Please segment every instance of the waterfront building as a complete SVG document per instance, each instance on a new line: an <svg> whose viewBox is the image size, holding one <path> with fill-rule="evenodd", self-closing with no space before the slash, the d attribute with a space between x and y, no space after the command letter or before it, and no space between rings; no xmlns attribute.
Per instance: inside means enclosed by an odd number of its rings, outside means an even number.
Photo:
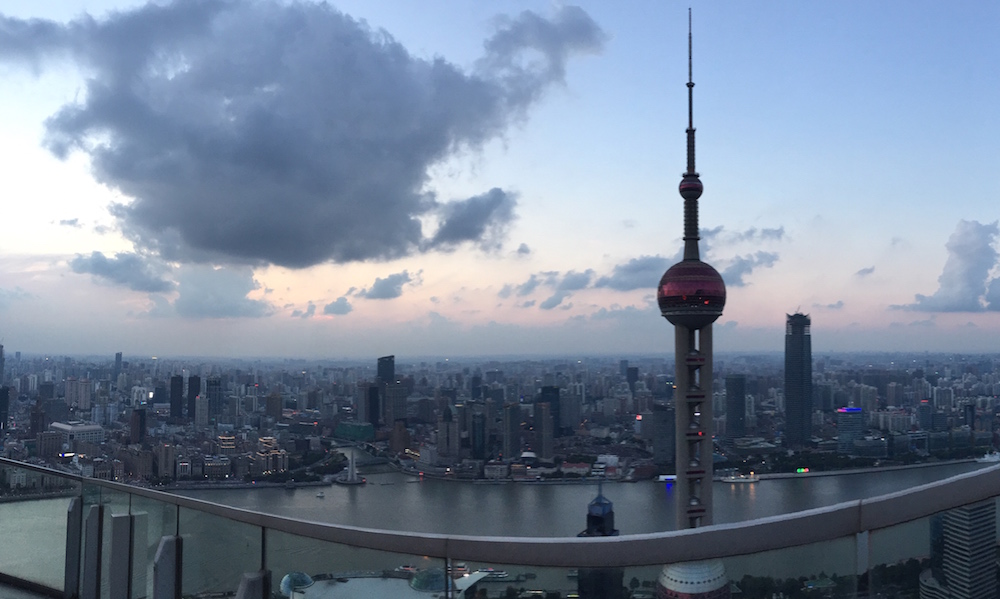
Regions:
<svg viewBox="0 0 1000 599"><path fill-rule="evenodd" d="M578 572L577 584L578 594L581 599L614 599L626 596L623 583L624 577L624 571L620 568L581 568ZM581 537L598 537L619 536L619 530L615 528L613 503L603 496L602 488L599 484L598 494L588 505L586 528L576 536Z"/></svg>
<svg viewBox="0 0 1000 599"><path fill-rule="evenodd" d="M653 456L654 463L661 473L675 473L675 409L662 402L655 402L652 407L652 434Z"/></svg>
<svg viewBox="0 0 1000 599"><path fill-rule="evenodd" d="M522 421L520 404L516 403L510 403L504 406L502 415L503 425L503 459L508 462L517 459L520 453L521 445L521 425Z"/></svg>
<svg viewBox="0 0 1000 599"><path fill-rule="evenodd" d="M553 437L561 437L561 419L560 400L561 394L559 386L543 386L536 403L548 403L550 412L554 423L553 430Z"/></svg>
<svg viewBox="0 0 1000 599"><path fill-rule="evenodd" d="M812 369L810 319L808 315L798 313L786 316L785 353L785 414L786 418L785 437L787 447L801 447L807 444L812 435L811 417L812 413Z"/></svg>
<svg viewBox="0 0 1000 599"><path fill-rule="evenodd" d="M554 457L554 442L553 423L554 417L551 411L551 404L547 402L536 404L535 419L535 432L538 445L537 450L537 454L540 459L544 461L551 461Z"/></svg>
<svg viewBox="0 0 1000 599"><path fill-rule="evenodd" d="M837 446L837 452L841 454L853 454L855 441L862 439L864 431L863 410L857 407L845 407L837 410L837 431L838 435Z"/></svg>
<svg viewBox="0 0 1000 599"><path fill-rule="evenodd" d="M745 424L746 406L746 374L733 374L726 377L726 426L725 437L727 441L746 436Z"/></svg>

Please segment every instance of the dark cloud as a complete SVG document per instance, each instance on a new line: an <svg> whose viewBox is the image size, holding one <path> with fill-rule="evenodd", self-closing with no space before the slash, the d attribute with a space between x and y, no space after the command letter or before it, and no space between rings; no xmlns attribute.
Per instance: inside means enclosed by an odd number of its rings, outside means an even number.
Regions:
<svg viewBox="0 0 1000 599"><path fill-rule="evenodd" d="M526 282L516 286L515 291L517 295L522 297L531 294L543 281L538 276L533 274L529 278Z"/></svg>
<svg viewBox="0 0 1000 599"><path fill-rule="evenodd" d="M313 302L309 302L306 310L299 310L297 309L292 312L291 316L295 318L300 318L305 319L310 318L315 315L316 307Z"/></svg>
<svg viewBox="0 0 1000 599"><path fill-rule="evenodd" d="M862 268L854 274L859 277L864 277L873 274L875 270L875 266L868 267Z"/></svg>
<svg viewBox="0 0 1000 599"><path fill-rule="evenodd" d="M189 318L252 318L268 316L273 312L273 307L269 302L247 298L249 293L260 288L260 284L255 281L252 270L248 267L222 268L200 265L190 265L177 268L177 280L178 298L172 303L177 315Z"/></svg>
<svg viewBox="0 0 1000 599"><path fill-rule="evenodd" d="M535 301L537 300L528 300L522 303L520 307L526 308L530 308L535 306L537 302Z"/></svg>
<svg viewBox="0 0 1000 599"><path fill-rule="evenodd" d="M82 228L78 218L71 219L59 220L58 223L61 226L66 226L74 228Z"/></svg>
<svg viewBox="0 0 1000 599"><path fill-rule="evenodd" d="M413 281L408 271L404 271L390 275L385 278L377 278L370 288L362 290L357 293L358 297L381 300L398 298L402 295L402 286Z"/></svg>
<svg viewBox="0 0 1000 599"><path fill-rule="evenodd" d="M728 287L741 287L746 285L744 278L749 275L757 268L768 268L774 265L778 259L778 253L760 251L744 256L738 256L730 260L721 272L722 277Z"/></svg>
<svg viewBox="0 0 1000 599"><path fill-rule="evenodd" d="M606 287L621 291L628 291L638 289L655 289L660 279L664 273L671 265L667 259L661 256L642 256L630 260L624 264L615 265L610 275L599 278L595 283L595 287Z"/></svg>
<svg viewBox="0 0 1000 599"><path fill-rule="evenodd" d="M345 315L352 311L353 307L344 295L336 300L328 304L324 308L323 313L327 315Z"/></svg>
<svg viewBox="0 0 1000 599"><path fill-rule="evenodd" d="M539 308L545 310L550 310L560 305L565 299L571 295L568 291L562 291L560 290L539 304Z"/></svg>
<svg viewBox="0 0 1000 599"><path fill-rule="evenodd" d="M487 193L464 200L443 205L440 209L442 222L438 230L428 244L429 247L453 247L464 242L477 243L485 252L500 249L509 224L513 221L516 202L515 196L495 187Z"/></svg>
<svg viewBox="0 0 1000 599"><path fill-rule="evenodd" d="M509 284L505 284L502 288L498 293L498 297L505 299L510 297L514 290L513 285Z"/></svg>
<svg viewBox="0 0 1000 599"><path fill-rule="evenodd" d="M593 270L589 269L583 272L570 271L564 275L557 285L558 291L572 291L584 289L588 287L592 279L594 274Z"/></svg>
<svg viewBox="0 0 1000 599"><path fill-rule="evenodd" d="M984 224L974 221L961 220L946 244L948 257L943 270L938 279L939 289L931 296L917 294L913 303L892 308L932 312L978 312L986 310L1000 310L1000 287L995 279L990 279L991 270L997 265L998 253L994 246L999 233L998 222Z"/></svg>
<svg viewBox="0 0 1000 599"><path fill-rule="evenodd" d="M517 253L520 255L527 255L531 253L530 247L526 243L521 243L517 249Z"/></svg>
<svg viewBox="0 0 1000 599"><path fill-rule="evenodd" d="M172 261L304 267L328 261L342 262L399 258L427 248L450 248L463 241L495 249L513 215L514 197L499 189L454 204L438 205L426 191L429 167L504 134L547 89L562 82L571 55L599 51L606 36L580 7L562 6L549 19L528 11L500 20L473 72L465 71L441 58L423 59L412 55L386 31L375 30L323 3L263 1L178 0L109 13L100 20L86 15L66 24L5 18L0 21L0 60L40 67L54 53L74 61L87 73L84 93L46 120L46 146L58 157L77 151L87 155L96 178L132 200L112 208L121 230L139 247ZM436 235L428 241L422 231L421 220L439 218Z"/></svg>
<svg viewBox="0 0 1000 599"><path fill-rule="evenodd" d="M96 251L87 256L79 255L69 262L70 269L79 274L90 274L115 284L124 286L135 291L155 293L171 292L175 287L174 283L165 277L169 269L158 260L134 253L119 253L110 258Z"/></svg>

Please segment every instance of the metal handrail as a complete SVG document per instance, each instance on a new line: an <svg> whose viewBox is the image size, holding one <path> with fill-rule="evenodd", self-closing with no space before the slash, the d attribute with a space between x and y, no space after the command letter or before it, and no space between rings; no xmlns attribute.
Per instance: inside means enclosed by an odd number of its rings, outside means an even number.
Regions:
<svg viewBox="0 0 1000 599"><path fill-rule="evenodd" d="M0 457L0 465L22 468L165 503L268 529L328 542L380 551L479 562L547 567L620 567L660 565L679 562L724 558L835 540L924 518L941 511L1000 496L1000 464L898 492L789 514L686 530L604 537L503 537L435 534L392 531L316 522L257 512L151 489L84 477Z"/></svg>

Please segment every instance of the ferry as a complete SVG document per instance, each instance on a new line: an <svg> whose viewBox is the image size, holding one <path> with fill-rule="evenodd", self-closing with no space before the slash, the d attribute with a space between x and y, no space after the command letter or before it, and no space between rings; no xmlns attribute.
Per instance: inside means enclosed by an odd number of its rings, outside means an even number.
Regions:
<svg viewBox="0 0 1000 599"><path fill-rule="evenodd" d="M483 568L478 570L479 573L485 573L486 575L484 581L496 580L500 580L505 579L509 576L508 572L503 570L499 570L492 568Z"/></svg>
<svg viewBox="0 0 1000 599"><path fill-rule="evenodd" d="M323 491L319 491L316 495L317 498L324 498L325 496L324 492Z"/></svg>
<svg viewBox="0 0 1000 599"><path fill-rule="evenodd" d="M729 475L722 478L722 482L735 483L754 483L760 481L760 476L751 471L748 475L738 474Z"/></svg>
<svg viewBox="0 0 1000 599"><path fill-rule="evenodd" d="M977 459L977 462L984 463L995 463L1000 462L1000 453L994 450Z"/></svg>

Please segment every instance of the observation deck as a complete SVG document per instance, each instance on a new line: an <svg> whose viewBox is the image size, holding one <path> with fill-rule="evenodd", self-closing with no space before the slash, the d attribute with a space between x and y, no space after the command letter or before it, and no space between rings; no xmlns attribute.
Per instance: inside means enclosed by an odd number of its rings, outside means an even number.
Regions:
<svg viewBox="0 0 1000 599"><path fill-rule="evenodd" d="M826 597L896 596L935 582L926 569L932 559L943 559L945 570L958 559L947 555L949 544L934 543L934 535L961 535L960 519L978 519L993 532L983 547L982 577L996 582L996 504L1000 494L1000 464L899 492L775 517L668 532L585 538L491 537L398 532L319 523L244 510L145 488L81 477L0 458L0 583L42 596L123 599L150 597L158 599L204 596L330 598L353 596L467 596L462 585L472 579L477 596L504 597L512 587L516 596L568 596L576 591L578 574L589 569L621 569L625 597L652 598L665 565L719 560L741 597L754 597L765 588L815 587ZM454 574L450 577L420 576L421 584L469 573L473 576L431 595L409 583L416 573L436 569ZM309 586L288 586L296 580L309 580ZM285 577L297 572L307 577Z"/></svg>

